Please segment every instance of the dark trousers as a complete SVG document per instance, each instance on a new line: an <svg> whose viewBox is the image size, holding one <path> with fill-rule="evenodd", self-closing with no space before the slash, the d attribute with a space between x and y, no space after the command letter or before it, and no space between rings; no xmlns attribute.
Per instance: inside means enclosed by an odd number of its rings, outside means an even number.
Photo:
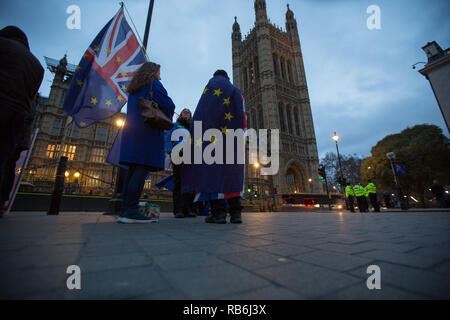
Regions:
<svg viewBox="0 0 450 320"><path fill-rule="evenodd" d="M211 211L213 215L221 215L225 216L226 215L226 211L227 203L228 201L230 215L232 216L235 214L240 214L242 209L241 202L241 198L239 197L235 197L226 200L224 199L212 200L210 201L211 207Z"/></svg>
<svg viewBox="0 0 450 320"><path fill-rule="evenodd" d="M349 196L347 199L348 206L350 211L353 212L354 212L354 198L353 196Z"/></svg>
<svg viewBox="0 0 450 320"><path fill-rule="evenodd" d="M380 212L380 208L377 200L377 196L376 193L369 193L369 199L371 203L371 204L373 207L375 212Z"/></svg>
<svg viewBox="0 0 450 320"><path fill-rule="evenodd" d="M4 171L3 179L1 187L1 200L2 202L6 202L10 199L9 198L12 188L14 184L15 176L16 163L20 156L21 152L20 150L17 150L11 158L7 161L5 166Z"/></svg>
<svg viewBox="0 0 450 320"><path fill-rule="evenodd" d="M122 212L129 211L134 211L139 209L139 200L142 193L145 182L149 172L149 169L144 166L136 165L131 165L127 172L127 176L124 182L123 191L123 197Z"/></svg>
<svg viewBox="0 0 450 320"><path fill-rule="evenodd" d="M2 198L0 202L0 208L3 208L4 202L8 199L4 199L4 195L9 195L12 185L8 181L11 175L11 164L16 156L18 147L23 138L24 132L25 114L21 113L0 105L0 194ZM15 160L14 163L13 173L14 175L15 165Z"/></svg>
<svg viewBox="0 0 450 320"><path fill-rule="evenodd" d="M193 205L194 195L190 193L181 193L181 165L176 165L172 164L173 170L174 179L173 202L173 213L175 214L181 212L186 215L193 211Z"/></svg>
<svg viewBox="0 0 450 320"><path fill-rule="evenodd" d="M367 201L365 197L363 196L357 196L356 199L357 197L357 202L359 209L360 212L366 212L366 205Z"/></svg>

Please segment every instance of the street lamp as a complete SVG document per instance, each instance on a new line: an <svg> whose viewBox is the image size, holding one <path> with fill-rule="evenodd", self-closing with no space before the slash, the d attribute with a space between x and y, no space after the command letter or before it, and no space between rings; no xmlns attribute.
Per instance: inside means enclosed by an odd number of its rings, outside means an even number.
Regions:
<svg viewBox="0 0 450 320"><path fill-rule="evenodd" d="M116 122L117 127L121 128L122 127L123 127L125 123L122 119L118 119Z"/></svg>
<svg viewBox="0 0 450 320"><path fill-rule="evenodd" d="M393 173L395 178L395 182L397 187L397 192L399 196L400 205L402 210L408 210L408 208L404 199L398 177L397 172L396 168L395 170L394 162L395 156L394 152L390 151L391 152L386 153L386 155L390 162Z"/></svg>
<svg viewBox="0 0 450 320"><path fill-rule="evenodd" d="M337 153L339 166L340 172L340 176L341 180L343 179L343 175L341 162L340 155L338 147L338 141L340 137L334 131L334 134L332 138L335 141Z"/></svg>

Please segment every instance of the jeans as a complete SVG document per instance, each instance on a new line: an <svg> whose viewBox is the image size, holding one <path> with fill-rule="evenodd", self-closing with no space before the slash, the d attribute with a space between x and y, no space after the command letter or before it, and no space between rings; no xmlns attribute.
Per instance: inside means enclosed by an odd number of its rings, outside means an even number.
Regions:
<svg viewBox="0 0 450 320"><path fill-rule="evenodd" d="M131 165L128 170L126 180L125 178L123 189L123 202L121 210L121 214L124 214L126 212L136 212L139 208L139 199L143 190L144 184L150 170L143 166L137 165Z"/></svg>

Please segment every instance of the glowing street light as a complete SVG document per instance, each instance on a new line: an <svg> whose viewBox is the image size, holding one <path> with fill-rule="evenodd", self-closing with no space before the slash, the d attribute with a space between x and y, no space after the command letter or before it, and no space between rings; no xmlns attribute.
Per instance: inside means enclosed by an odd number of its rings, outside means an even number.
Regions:
<svg viewBox="0 0 450 320"><path fill-rule="evenodd" d="M66 178L67 177L69 176L69 172L67 170L65 173Z"/></svg>
<svg viewBox="0 0 450 320"><path fill-rule="evenodd" d="M254 167L257 168L261 167L260 166L260 165L257 161L255 164L254 162Z"/></svg>
<svg viewBox="0 0 450 320"><path fill-rule="evenodd" d="M74 175L75 178L78 178L80 175L79 171L78 173L77 171Z"/></svg>
<svg viewBox="0 0 450 320"><path fill-rule="evenodd" d="M337 143L339 139L339 135L335 134L337 133L335 131L334 134L332 138L336 143Z"/></svg>
<svg viewBox="0 0 450 320"><path fill-rule="evenodd" d="M118 119L116 122L116 125L119 127L123 127L125 123L122 119Z"/></svg>

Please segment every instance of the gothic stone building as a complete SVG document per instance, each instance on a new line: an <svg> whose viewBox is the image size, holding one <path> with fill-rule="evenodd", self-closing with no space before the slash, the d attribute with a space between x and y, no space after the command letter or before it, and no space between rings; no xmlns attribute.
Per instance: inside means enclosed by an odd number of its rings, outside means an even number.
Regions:
<svg viewBox="0 0 450 320"><path fill-rule="evenodd" d="M280 129L280 166L278 174L274 176L259 176L259 169L247 164L246 177L246 185L252 185L257 188L262 199L271 197L273 193L277 195L276 201L279 202L282 194L307 193L321 193L322 189L317 173L319 161L309 97L299 37L296 19L293 12L288 8L286 15L286 33L272 24L267 17L266 0L255 0L254 5L256 19L254 27L243 41L237 17L233 25L232 40L233 81L242 92L245 99L248 117L248 127L256 129Z"/></svg>
<svg viewBox="0 0 450 320"><path fill-rule="evenodd" d="M66 174L65 194L86 194L108 196L113 193L117 169L105 161L121 124L118 120L125 120L126 114L119 113L109 119L98 122L86 128L78 128L73 122L68 124L68 115L62 108L66 92L77 66L68 63L65 55L60 61L46 57L45 59L48 69L55 74L49 97L38 97L35 102L36 110L34 129L39 129L35 144L23 178L26 188L30 188L32 192L52 193L60 147L64 135L66 135L63 151L63 155L68 157L68 168ZM148 197L169 198L170 192L162 191L154 187L154 181L158 181L168 174L168 172L160 172L151 174L151 179L146 181L144 192Z"/></svg>

